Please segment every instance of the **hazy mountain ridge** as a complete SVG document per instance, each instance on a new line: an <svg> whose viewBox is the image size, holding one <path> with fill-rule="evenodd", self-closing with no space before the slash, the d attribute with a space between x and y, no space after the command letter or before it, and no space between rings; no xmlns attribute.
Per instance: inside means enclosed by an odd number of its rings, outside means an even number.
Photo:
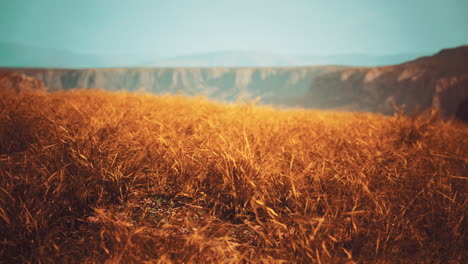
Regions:
<svg viewBox="0 0 468 264"><path fill-rule="evenodd" d="M0 65L5 67L67 67L67 65L73 64L77 67L84 67L88 65L102 65L103 60L95 56L86 55L64 50L49 48L32 47L18 44L6 43L0 43Z"/></svg>
<svg viewBox="0 0 468 264"><path fill-rule="evenodd" d="M430 53L415 53L384 55L354 54L340 54L323 56L302 54L290 55L253 51L225 51L193 54L174 57L162 58L149 51L143 51L128 53L95 53L71 51L54 48L44 48L12 43L0 43L0 67L15 67L66 68L105 68L128 67L289 67L323 65L366 66L373 66L398 64Z"/></svg>
<svg viewBox="0 0 468 264"><path fill-rule="evenodd" d="M276 67L299 66L326 65L357 66L373 66L397 64L414 59L429 53L412 53L388 55L349 54L342 54L325 56L311 55L286 55L262 52L238 51L228 51L224 52L215 52L175 57L151 63L147 66L170 67Z"/></svg>
<svg viewBox="0 0 468 264"><path fill-rule="evenodd" d="M0 67L22 67L29 68L33 67L48 68L91 68L114 67L120 66L125 67L138 66L142 65L147 58L147 56L138 56L135 54L95 54L80 52L76 52L62 49L37 47L29 46L13 43L0 43Z"/></svg>

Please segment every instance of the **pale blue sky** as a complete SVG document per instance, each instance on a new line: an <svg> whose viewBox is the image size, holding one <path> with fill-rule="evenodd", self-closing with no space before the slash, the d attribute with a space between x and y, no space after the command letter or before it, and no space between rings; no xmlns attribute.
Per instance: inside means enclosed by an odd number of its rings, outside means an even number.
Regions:
<svg viewBox="0 0 468 264"><path fill-rule="evenodd" d="M94 53L113 53L118 52L148 54L155 56L168 57L189 54L229 50L248 50L290 54L306 54L325 55L351 53L382 54L435 51L444 48L468 44L468 0L272 0L102 0L0 0L0 41Z"/></svg>

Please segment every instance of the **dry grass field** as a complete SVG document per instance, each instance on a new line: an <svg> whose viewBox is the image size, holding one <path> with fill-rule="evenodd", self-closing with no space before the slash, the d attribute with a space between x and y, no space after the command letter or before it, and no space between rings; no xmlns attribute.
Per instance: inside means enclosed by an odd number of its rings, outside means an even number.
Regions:
<svg viewBox="0 0 468 264"><path fill-rule="evenodd" d="M430 111L411 117L397 115L390 117L373 114L302 110L279 110L247 104L218 104L199 98L78 90L52 93L22 93L0 92L0 262L5 263L402 263L467 263L467 206L468 126L454 121L443 121Z"/></svg>

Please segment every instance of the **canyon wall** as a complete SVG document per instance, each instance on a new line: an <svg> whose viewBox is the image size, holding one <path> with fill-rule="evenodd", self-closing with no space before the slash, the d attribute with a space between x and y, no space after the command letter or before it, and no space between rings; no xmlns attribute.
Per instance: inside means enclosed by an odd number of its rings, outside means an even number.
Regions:
<svg viewBox="0 0 468 264"><path fill-rule="evenodd" d="M203 95L209 98L225 101L231 101L239 99L252 99L260 97L262 103L275 103L290 102L290 98L300 97L306 94L314 77L321 74L338 70L345 67L327 66L313 67L267 68L147 68L73 69L3 69L3 71L17 71L43 81L50 90L56 90L80 88L88 89L95 88L114 90L143 91L160 94L168 93L173 94L196 95Z"/></svg>

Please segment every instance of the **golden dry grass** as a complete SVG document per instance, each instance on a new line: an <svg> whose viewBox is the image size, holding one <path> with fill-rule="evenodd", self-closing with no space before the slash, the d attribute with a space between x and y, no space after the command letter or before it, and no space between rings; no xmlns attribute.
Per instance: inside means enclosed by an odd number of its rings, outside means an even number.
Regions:
<svg viewBox="0 0 468 264"><path fill-rule="evenodd" d="M443 121L428 113L411 118L401 116L385 117L380 115L296 110L278 110L250 105L222 105L195 98L92 91L15 94L2 90L0 99L0 260L6 263L171 263L437 263L466 263L467 190L468 126L449 121Z"/></svg>

